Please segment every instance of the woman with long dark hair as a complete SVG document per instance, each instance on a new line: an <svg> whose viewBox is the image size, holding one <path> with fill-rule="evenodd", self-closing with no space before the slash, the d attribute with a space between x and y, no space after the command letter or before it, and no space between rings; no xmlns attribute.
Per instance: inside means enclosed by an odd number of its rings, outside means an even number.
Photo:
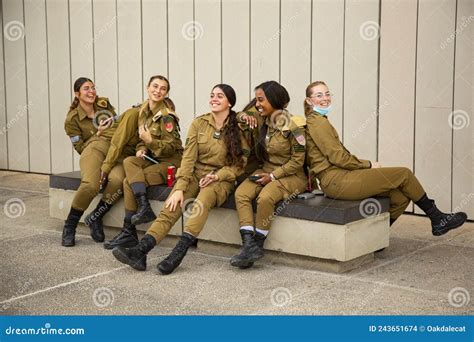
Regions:
<svg viewBox="0 0 474 342"><path fill-rule="evenodd" d="M65 130L75 149L80 155L81 182L72 202L71 208L63 228L62 245L68 247L75 245L75 230L81 217L99 191L100 169L108 151L111 139L117 126L115 110L106 97L97 97L95 85L89 78L81 77L76 80L73 87L75 96L65 120ZM103 191L103 195L96 209L99 207L101 218L121 196L124 173L122 165L116 165L111 171L108 178L109 182ZM105 237L101 223L100 225L89 225L92 239L97 242L103 242ZM109 118L98 122L96 118L99 114Z"/></svg>
<svg viewBox="0 0 474 342"><path fill-rule="evenodd" d="M177 179L174 187L157 219L148 230L137 246L131 248L117 247L113 249L113 255L121 262L129 265L135 269L142 271L146 269L146 257L149 251L164 238L176 221L181 217L183 204L191 199L195 198L191 214L185 226L184 231L177 245L167 257L157 265L158 271L163 274L172 273L180 264L186 254L189 247L194 244L206 221L210 210L214 207L222 205L234 188L235 180L243 171L249 151L247 144L238 125L236 114L232 109L236 101L236 94L231 86L224 84L214 86L210 95L209 105L212 112L198 117L193 121L189 130L181 165L176 175Z"/></svg>

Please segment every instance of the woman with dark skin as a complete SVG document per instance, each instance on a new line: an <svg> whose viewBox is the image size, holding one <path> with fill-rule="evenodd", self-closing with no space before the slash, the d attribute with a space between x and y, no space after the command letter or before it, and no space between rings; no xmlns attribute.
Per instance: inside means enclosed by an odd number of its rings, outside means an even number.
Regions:
<svg viewBox="0 0 474 342"><path fill-rule="evenodd" d="M249 151L243 135L239 128L235 113L232 109L236 101L236 96L233 88L225 84L218 84L211 91L209 104L211 112L198 117L192 122L188 135L181 165L176 175L177 181L159 216L149 229L137 246L131 248L117 247L113 249L113 255L121 262L141 271L145 270L147 254L164 238L175 223L181 217L183 205L191 200L195 199L190 217L186 223L183 235L168 257L159 263L157 267L160 274L168 274L173 272L180 264L187 252L189 247L194 244L206 221L210 210L214 207L222 205L234 188L235 180L243 171Z"/></svg>
<svg viewBox="0 0 474 342"><path fill-rule="evenodd" d="M305 154L305 141L304 118L290 115L285 109L290 100L288 93L284 87L274 81L269 81L261 84L255 88L255 107L257 111L254 115L258 137L255 142L256 154L262 164L261 168L254 171L252 176L241 184L236 190L235 198L243 244L240 254L231 258L231 265L242 268L248 268L257 260L263 257L263 244L269 232L273 218L276 204L280 201L304 192L306 185L306 179L303 169ZM257 203L257 211L254 219L252 203L255 199Z"/></svg>
<svg viewBox="0 0 474 342"><path fill-rule="evenodd" d="M402 215L411 200L430 218L432 226L432 234L436 236L444 235L450 230L460 227L467 220L467 216L464 212L446 214L441 212L436 206L434 201L428 198L426 193L419 181L407 167L383 167L377 162L360 159L350 153L342 144L335 129L328 120L327 115L330 111L332 101L331 94L326 84L321 81L316 81L307 86L304 105L307 122L307 161L311 175L319 179L321 188L328 197L347 200L360 200L375 196L386 196L390 198L390 224L394 223L397 218Z"/></svg>

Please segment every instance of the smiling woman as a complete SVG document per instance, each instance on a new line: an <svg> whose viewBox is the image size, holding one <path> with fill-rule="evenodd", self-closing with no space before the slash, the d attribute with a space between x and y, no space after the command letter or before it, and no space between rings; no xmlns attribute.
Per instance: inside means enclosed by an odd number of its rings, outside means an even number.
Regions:
<svg viewBox="0 0 474 342"><path fill-rule="evenodd" d="M114 151L118 150L124 143L138 134L139 142L136 146L135 156L131 156L125 159L123 163L125 171L124 190L125 214L124 223L122 231L110 241L106 241L104 245L105 249L112 249L119 246L126 247L134 247L138 242L136 230L136 225L153 221L156 217L147 198L146 190L148 186L158 185L166 183L168 166L178 168L181 164L183 149L179 130L179 118L175 112L174 103L167 97L170 87L168 79L161 75L151 76L147 86L148 99L137 108L129 109L130 115L136 115L135 120L118 128L116 140L112 142L115 147Z"/></svg>
<svg viewBox="0 0 474 342"><path fill-rule="evenodd" d="M255 118L255 133L249 133L252 137L256 137L253 148L261 167L253 171L253 175L239 186L236 191L235 197L243 245L239 255L232 257L230 265L242 268L247 268L252 266L254 262L263 257L263 245L270 228L274 214L275 206L279 201L289 199L304 191L306 187L306 179L303 169L305 154L305 141L304 118L291 116L285 109L291 100L286 89L275 81L269 81L261 84L255 88L255 98L246 108L251 105L255 106L256 112L251 113ZM255 198L257 203L257 211L255 220L252 203Z"/></svg>
<svg viewBox="0 0 474 342"><path fill-rule="evenodd" d="M188 248L197 241L197 237L202 230L207 219L209 211L214 207L222 205L234 188L235 180L243 171L248 153L247 143L239 128L235 113L232 109L236 101L236 96L232 87L225 84L218 84L211 91L209 103L211 112L198 117L192 122L188 135L181 165L176 176L177 181L159 216L149 229L138 245L132 248L118 247L113 249L113 255L120 261L138 270L146 270L146 257L149 251L163 239L185 210L188 217L182 236L178 243L169 256L159 263L157 267L160 273L165 274L172 273L180 264L187 252ZM186 210L186 204L193 204L192 211Z"/></svg>
<svg viewBox="0 0 474 342"><path fill-rule="evenodd" d="M467 220L467 215L462 212L450 214L442 213L436 206L433 200L428 198L425 191L410 169L403 167L383 167L377 162L360 159L353 155L343 146L336 131L327 118L332 103L331 94L326 84L321 81L316 81L307 86L304 105L307 122L307 162L309 166L311 175L318 178L322 189L328 197L346 200L360 200L375 196L384 196L390 198L390 224L394 223L412 201L430 217L432 225L432 234L436 236L444 235L450 230L460 227Z"/></svg>
<svg viewBox="0 0 474 342"><path fill-rule="evenodd" d="M99 191L100 168L105 158L110 145L110 141L118 124L113 120L116 116L114 108L105 97L97 97L95 85L89 78L81 77L74 82L74 99L71 105L65 121L65 130L77 152L81 155L80 159L81 183L74 197L71 208L63 229L62 245L68 247L75 245L75 231L79 220ZM104 237L102 218L110 209L113 204L121 197L116 194L121 193L124 172L122 166L117 164L110 173L108 185L104 190L102 199L92 214L86 217L85 222L91 229L91 237L97 242L104 242ZM94 121L95 116L106 113L109 119L104 120L97 125Z"/></svg>

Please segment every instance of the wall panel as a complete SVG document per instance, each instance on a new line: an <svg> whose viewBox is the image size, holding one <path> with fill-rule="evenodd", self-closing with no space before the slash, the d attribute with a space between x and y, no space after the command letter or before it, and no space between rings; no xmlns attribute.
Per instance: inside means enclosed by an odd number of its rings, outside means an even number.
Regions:
<svg viewBox="0 0 474 342"><path fill-rule="evenodd" d="M470 217L474 217L474 107L473 48L473 41L474 31L473 27L474 11L474 3L470 0L458 0L457 13L457 27L455 59L454 101L453 134L453 169L452 210L459 210L467 212ZM450 41L445 43L454 44Z"/></svg>
<svg viewBox="0 0 474 342"><path fill-rule="evenodd" d="M221 24L221 7L220 0L208 0L204 1L199 1L195 2L195 20L194 31L195 53L195 97L196 101L195 106L195 111L197 115L209 112L209 107L208 103L210 90L216 84L221 83Z"/></svg>
<svg viewBox="0 0 474 342"><path fill-rule="evenodd" d="M92 12L92 0L69 0L69 15L70 35L71 45L70 43L71 55L71 79L72 83L70 88L71 96L73 98L73 92L72 87L75 80L80 77L88 77L95 81L93 47L94 42ZM74 164L74 170L80 170L79 165L79 154L73 150Z"/></svg>
<svg viewBox="0 0 474 342"><path fill-rule="evenodd" d="M171 91L170 96L175 101L178 115L180 116L181 136L184 145L186 138L188 128L195 116L200 114L195 112L194 101L195 92L194 85L194 44L193 35L188 33L193 29L194 14L193 0L176 0L168 3L169 64L169 76L171 84Z"/></svg>
<svg viewBox="0 0 474 342"><path fill-rule="evenodd" d="M438 207L442 210L449 210L451 206L451 164L452 130L448 121L449 116L452 110L453 98L453 75L454 47L451 43L443 49L441 45L450 35L454 31L455 15L455 2L440 0L420 0L418 17L418 42L416 101L415 143L415 173L423 185L429 196L436 199ZM415 208L416 212L420 212L418 208Z"/></svg>
<svg viewBox="0 0 474 342"><path fill-rule="evenodd" d="M159 75L168 76L168 55L167 46L168 42L167 15L167 0L142 0L142 38L143 44L142 48L143 68L143 79L141 87L143 91L143 101L147 96L145 88L151 75ZM174 82L170 78L171 87L173 90Z"/></svg>
<svg viewBox="0 0 474 342"><path fill-rule="evenodd" d="M50 125L49 116L42 115L49 112L48 73L46 23L46 10L45 1L37 0L24 0L25 12L25 34L27 38L26 43L27 81L28 101L27 105L28 109L29 129L30 172L50 173L51 160L50 155L51 150L50 143Z"/></svg>
<svg viewBox="0 0 474 342"><path fill-rule="evenodd" d="M311 82L316 81L325 81L333 95L332 98L332 110L329 118L331 122L342 137L343 133L343 98L344 54L344 0L336 0L332 1L322 0L313 0L312 36L311 51L312 58L311 65ZM304 96L306 86L299 91Z"/></svg>
<svg viewBox="0 0 474 342"><path fill-rule="evenodd" d="M95 80L98 94L109 98L113 106L119 109L119 103L118 90L119 88L117 52L117 25L118 15L115 1L93 0L93 32L95 71Z"/></svg>
<svg viewBox="0 0 474 342"><path fill-rule="evenodd" d="M68 3L60 0L46 0L48 56L50 119L50 132L52 173L57 173L70 171L73 167L73 158L70 138L65 134L64 127L64 123L72 97L69 42Z"/></svg>
<svg viewBox="0 0 474 342"><path fill-rule="evenodd" d="M291 100L287 110L296 115L304 116L304 112L302 103L305 97L304 91L310 80L311 50L311 0L299 0L295 1L289 0L282 0L281 5L281 46L283 47L280 52L281 56L281 84L286 88L290 95Z"/></svg>
<svg viewBox="0 0 474 342"><path fill-rule="evenodd" d="M262 0L260 1L251 1L251 22L250 26L251 52L251 86L253 90L260 83L271 80L280 81L280 40L281 36L280 27L280 0Z"/></svg>
<svg viewBox="0 0 474 342"><path fill-rule="evenodd" d="M250 32L250 0L231 0L222 2L222 68L223 82L232 85L236 92L237 96L237 102L235 108L237 111L242 109L253 97L253 89L250 83L250 42L249 38ZM235 18L238 18L238 25L235 24Z"/></svg>
<svg viewBox="0 0 474 342"><path fill-rule="evenodd" d="M3 48L3 29L2 29L0 33L0 169L8 169L8 155L7 136L8 132L6 112L5 93L5 76L4 72L5 68ZM2 9L3 5L0 0L0 12L2 12L0 15L0 26L3 28L3 11Z"/></svg>
<svg viewBox="0 0 474 342"><path fill-rule="evenodd" d="M4 53L6 66L5 70L6 90L6 115L8 131L8 165L10 170L29 171L28 113L26 83L25 39L24 34L24 10L22 1L6 0L3 3L4 43Z"/></svg>
<svg viewBox="0 0 474 342"><path fill-rule="evenodd" d="M343 137L344 143L351 152L363 159L375 160L377 147L377 102L378 68L379 2L375 0L358 1L354 0L346 0L345 19L344 75L344 130Z"/></svg>
<svg viewBox="0 0 474 342"><path fill-rule="evenodd" d="M143 80L142 79L142 57L141 30L141 17L140 2L125 0L117 0L118 28L118 35L117 39L118 47L118 81L119 101L117 105L118 113L122 112L138 102L142 99Z"/></svg>

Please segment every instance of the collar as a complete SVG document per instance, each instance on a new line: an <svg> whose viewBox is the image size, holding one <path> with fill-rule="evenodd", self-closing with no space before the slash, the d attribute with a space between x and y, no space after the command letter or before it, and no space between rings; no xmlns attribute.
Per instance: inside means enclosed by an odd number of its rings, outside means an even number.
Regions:
<svg viewBox="0 0 474 342"><path fill-rule="evenodd" d="M86 117L87 119L87 114L83 108L82 108L80 104L76 107L76 108L78 112L79 118L81 121L85 119ZM94 113L96 110L95 104L94 103Z"/></svg>

